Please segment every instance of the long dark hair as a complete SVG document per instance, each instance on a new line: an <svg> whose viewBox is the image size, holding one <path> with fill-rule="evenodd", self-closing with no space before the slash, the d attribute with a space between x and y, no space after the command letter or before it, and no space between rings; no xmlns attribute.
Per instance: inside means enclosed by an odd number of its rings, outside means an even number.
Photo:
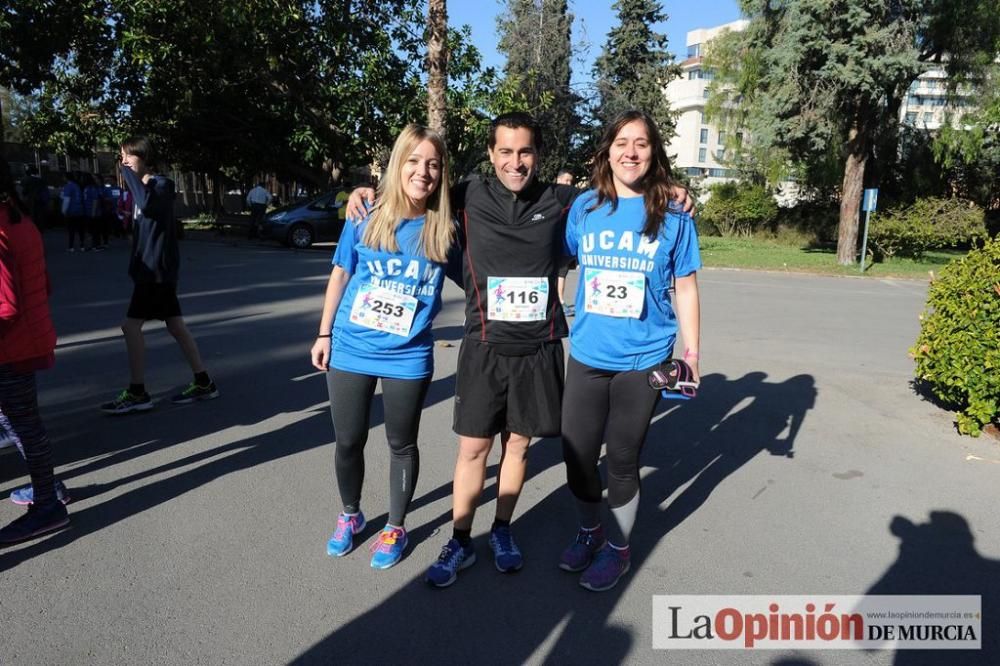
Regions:
<svg viewBox="0 0 1000 666"><path fill-rule="evenodd" d="M9 209L9 219L11 223L17 223L21 221L23 213L24 206L19 197L17 191L8 163L4 157L0 155L0 206L7 206Z"/></svg>
<svg viewBox="0 0 1000 666"><path fill-rule="evenodd" d="M592 212L610 200L612 212L617 208L618 199L610 163L610 150L618 134L625 125L637 120L642 121L646 128L651 150L651 164L639 184L645 200L646 217L642 232L651 242L655 239L663 225L671 196L671 189L676 183L671 174L671 169L660 132L652 118L645 112L638 110L630 110L620 114L606 127L598 145L593 161L592 185L597 192L596 202L587 210Z"/></svg>

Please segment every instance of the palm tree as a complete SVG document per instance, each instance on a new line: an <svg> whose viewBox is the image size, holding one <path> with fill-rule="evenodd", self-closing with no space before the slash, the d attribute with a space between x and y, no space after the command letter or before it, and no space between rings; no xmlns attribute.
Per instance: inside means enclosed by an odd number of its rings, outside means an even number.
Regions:
<svg viewBox="0 0 1000 666"><path fill-rule="evenodd" d="M428 0L428 126L444 135L445 131L447 75L448 52L446 40L447 36L447 21L446 0Z"/></svg>

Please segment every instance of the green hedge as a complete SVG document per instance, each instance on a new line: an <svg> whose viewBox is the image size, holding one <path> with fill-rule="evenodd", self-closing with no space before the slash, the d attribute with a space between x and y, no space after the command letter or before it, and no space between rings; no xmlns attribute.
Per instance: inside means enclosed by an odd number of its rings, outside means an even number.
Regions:
<svg viewBox="0 0 1000 666"><path fill-rule="evenodd" d="M984 210L969 201L955 198L947 199L930 197L916 200L912 205L890 210L883 214L873 214L869 235L869 243L875 260L904 256L919 259L929 250L967 246L977 240L987 237Z"/></svg>
<svg viewBox="0 0 1000 666"><path fill-rule="evenodd" d="M960 432L978 437L983 426L1000 418L1000 239L995 239L946 266L931 284L926 308L921 317L921 332L910 352L915 361L917 381L939 399L957 410L957 424Z"/></svg>
<svg viewBox="0 0 1000 666"><path fill-rule="evenodd" d="M771 224L778 215L778 207L773 196L764 187L747 183L723 183L710 186L711 197L704 205L698 217L699 233L712 234L712 230L725 237L737 236L750 237L758 229Z"/></svg>

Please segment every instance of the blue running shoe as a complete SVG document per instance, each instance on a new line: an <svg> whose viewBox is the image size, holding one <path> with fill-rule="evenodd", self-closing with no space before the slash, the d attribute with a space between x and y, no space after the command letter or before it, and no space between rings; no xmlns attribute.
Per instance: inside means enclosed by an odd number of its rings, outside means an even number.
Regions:
<svg viewBox="0 0 1000 666"><path fill-rule="evenodd" d="M489 544L494 553L496 569L503 573L515 572L521 569L523 565L522 555L512 537L509 526L498 526L491 531Z"/></svg>
<svg viewBox="0 0 1000 666"><path fill-rule="evenodd" d="M10 497L11 501L15 504L22 505L31 505L34 501L33 487L29 484L11 492ZM63 482L56 480L55 485L56 494L58 501L65 505L69 503L71 499L67 489Z"/></svg>
<svg viewBox="0 0 1000 666"><path fill-rule="evenodd" d="M377 569L388 569L399 562L408 543L408 538L405 529L387 525L378 535L375 542L371 548L371 567Z"/></svg>
<svg viewBox="0 0 1000 666"><path fill-rule="evenodd" d="M590 564L594 556L605 543L603 529L599 526L593 529L588 530L581 527L578 532L575 541L561 553L559 564L560 569L571 572L580 572L585 570Z"/></svg>
<svg viewBox="0 0 1000 666"><path fill-rule="evenodd" d="M589 590L597 592L609 590L613 588L630 567L630 554L628 549L623 550L615 549L607 542L596 554L590 566L585 570L580 579L580 585Z"/></svg>
<svg viewBox="0 0 1000 666"><path fill-rule="evenodd" d="M429 569L425 578L428 583L436 587L448 587L456 581L458 572L473 565L477 559L472 542L464 549L456 539L450 539L442 549L438 559Z"/></svg>
<svg viewBox="0 0 1000 666"><path fill-rule="evenodd" d="M353 548L353 537L364 529L366 522L363 514L360 510L357 514L350 515L345 513L339 513L336 529L327 544L327 555L338 557L348 554Z"/></svg>

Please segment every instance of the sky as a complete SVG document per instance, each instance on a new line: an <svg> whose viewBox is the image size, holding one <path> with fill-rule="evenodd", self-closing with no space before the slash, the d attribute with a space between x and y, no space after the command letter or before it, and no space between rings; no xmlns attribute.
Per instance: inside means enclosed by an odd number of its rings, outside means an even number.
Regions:
<svg viewBox="0 0 1000 666"><path fill-rule="evenodd" d="M669 18L665 23L654 24L654 30L668 35L668 48L681 60L686 56L686 33L697 28L711 27L739 19L740 15L736 0L660 0ZM584 40L589 43L589 49L581 54L585 62L572 62L574 85L589 80L593 63L603 47L608 31L618 23L612 0L569 0L570 11L574 14L573 33L574 44ZM500 0L450 0L447 5L449 24L456 27L465 24L471 26L473 42L483 55L484 66L502 67L506 58L497 52L496 16L506 4Z"/></svg>

